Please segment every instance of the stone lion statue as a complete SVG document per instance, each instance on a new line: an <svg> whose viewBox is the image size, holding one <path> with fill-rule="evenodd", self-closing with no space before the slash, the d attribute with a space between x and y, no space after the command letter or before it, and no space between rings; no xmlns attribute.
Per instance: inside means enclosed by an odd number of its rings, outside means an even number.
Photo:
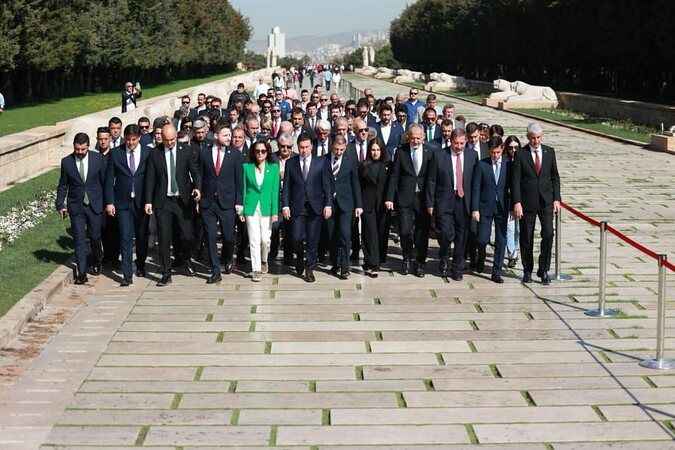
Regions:
<svg viewBox="0 0 675 450"><path fill-rule="evenodd" d="M391 79L395 77L395 70L384 67L380 67L377 69L377 73L373 76L377 79Z"/></svg>
<svg viewBox="0 0 675 450"><path fill-rule="evenodd" d="M466 84L465 77L453 76L446 73L431 73L430 76L431 81L425 85L425 90L434 92L454 90L464 87Z"/></svg>
<svg viewBox="0 0 675 450"><path fill-rule="evenodd" d="M520 81L510 82L503 79L498 79L493 81L493 88L499 92L492 93L487 100L487 104L494 105L501 103L517 104L518 103L535 103L539 102L543 105L557 107L558 103L557 96L552 88L545 86L536 86Z"/></svg>

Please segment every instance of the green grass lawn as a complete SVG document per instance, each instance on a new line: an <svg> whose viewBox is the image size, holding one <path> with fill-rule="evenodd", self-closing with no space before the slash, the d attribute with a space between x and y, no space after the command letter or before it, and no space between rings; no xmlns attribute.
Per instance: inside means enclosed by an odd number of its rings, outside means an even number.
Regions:
<svg viewBox="0 0 675 450"><path fill-rule="evenodd" d="M22 105L15 108L9 105L7 110L0 115L0 136L14 133L39 126L54 124L61 121L120 105L121 103L120 91L100 93L89 93L81 96L64 98L56 100L49 100L33 104ZM185 79L150 87L143 87L143 99L151 98L197 85L225 78L233 75L236 73L230 72L201 78Z"/></svg>
<svg viewBox="0 0 675 450"><path fill-rule="evenodd" d="M657 132L657 130L646 126L638 125L628 121L619 121L612 119L593 117L585 114L577 113L565 110L535 109L520 109L516 111L522 112L544 119L552 120L577 127L599 132L613 136L645 143L649 143L651 134Z"/></svg>
<svg viewBox="0 0 675 450"><path fill-rule="evenodd" d="M70 225L68 220L63 221L55 211L50 211L48 215L36 226L23 234L16 240L0 251L0 316L4 315L14 304L41 282L56 269L58 265L64 264L72 255L72 239L65 230ZM0 193L0 215L4 215L10 208L34 200L39 193L56 187L60 170L55 169L18 185Z"/></svg>

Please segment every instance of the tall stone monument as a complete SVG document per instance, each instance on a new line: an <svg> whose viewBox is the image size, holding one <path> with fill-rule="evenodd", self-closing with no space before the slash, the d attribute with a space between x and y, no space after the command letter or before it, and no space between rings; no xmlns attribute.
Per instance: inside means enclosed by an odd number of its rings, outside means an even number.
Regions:
<svg viewBox="0 0 675 450"><path fill-rule="evenodd" d="M373 46L369 47L369 60L371 65L375 65L375 50Z"/></svg>
<svg viewBox="0 0 675 450"><path fill-rule="evenodd" d="M271 31L268 37L267 64L268 68L272 67L276 67L278 63L278 59L286 56L285 47L285 34L280 32L280 27L276 26Z"/></svg>
<svg viewBox="0 0 675 450"><path fill-rule="evenodd" d="M362 48L362 56L363 66L364 68L369 66L369 53L368 48L369 47L365 46L363 47Z"/></svg>

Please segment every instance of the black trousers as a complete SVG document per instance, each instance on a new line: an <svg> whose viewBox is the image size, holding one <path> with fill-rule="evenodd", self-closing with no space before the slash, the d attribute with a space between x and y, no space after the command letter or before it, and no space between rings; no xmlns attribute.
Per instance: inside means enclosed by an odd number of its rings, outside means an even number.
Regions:
<svg viewBox="0 0 675 450"><path fill-rule="evenodd" d="M368 268L380 267L386 257L386 247L388 243L388 236L386 233L386 226L389 219L385 211L381 211L371 210L373 211L364 212L361 217L362 225L364 260L364 265Z"/></svg>
<svg viewBox="0 0 675 450"><path fill-rule="evenodd" d="M91 251L94 264L99 264L102 256L101 237L101 233L102 213L97 214L93 211L90 206L83 206L82 211L75 214L71 213L70 218L74 241L76 262L79 273L86 274L88 269L88 257L90 250L87 238L91 238Z"/></svg>
<svg viewBox="0 0 675 450"><path fill-rule="evenodd" d="M248 233L246 223L239 220L235 220L236 237L237 245L237 258L239 263L243 263L247 253L249 252L249 244Z"/></svg>
<svg viewBox="0 0 675 450"><path fill-rule="evenodd" d="M442 261L448 261L450 254L450 245L453 244L452 263L452 269L453 273L462 273L464 269L466 244L471 220L465 208L463 199L456 196L453 210L444 212L436 217L436 222L439 235L439 256Z"/></svg>
<svg viewBox="0 0 675 450"><path fill-rule="evenodd" d="M208 251L212 274L217 275L221 274L220 267L220 262L221 258L218 257L217 246L218 225L220 225L220 230L223 238L222 259L227 265L232 262L235 235L234 234L235 220L236 214L234 208L230 209L222 209L214 202L210 208L202 210L202 218L204 222L208 245Z"/></svg>
<svg viewBox="0 0 675 450"><path fill-rule="evenodd" d="M351 257L356 259L360 256L361 246L362 248L361 241L361 234L359 230L359 219L353 217L351 227Z"/></svg>
<svg viewBox="0 0 675 450"><path fill-rule="evenodd" d="M119 262L120 252L120 242L118 221L117 217L113 217L103 213L102 216L102 221L101 236L103 248L103 262L113 264Z"/></svg>
<svg viewBox="0 0 675 450"><path fill-rule="evenodd" d="M353 210L344 211L334 206L332 216L325 222L328 230L330 246L330 252L331 262L333 266L345 269L349 269L349 249L351 241Z"/></svg>
<svg viewBox="0 0 675 450"><path fill-rule="evenodd" d="M548 206L533 212L524 212L523 216L520 220L520 245L523 268L525 272L532 272L534 265L533 249L534 243L534 233L537 216L539 219L541 230L541 237L538 273L546 272L550 270L551 257L554 233L553 228L553 205Z"/></svg>
<svg viewBox="0 0 675 450"><path fill-rule="evenodd" d="M190 254L193 239L192 232L192 210L190 205L183 205L182 200L178 197L167 197L163 206L155 211L158 229L159 247L159 262L161 273L166 275L170 274L171 268L171 245L173 240L174 252L177 257L179 253L184 257ZM176 234L178 234L179 239L175 239Z"/></svg>
<svg viewBox="0 0 675 450"><path fill-rule="evenodd" d="M289 261L292 256L292 242L290 232L290 221L280 217L280 219L272 225L271 245L269 257L272 259L277 258L280 247L284 254L284 260Z"/></svg>
<svg viewBox="0 0 675 450"><path fill-rule="evenodd" d="M423 191L416 194L415 204L411 207L400 207L400 234L401 246L404 260L411 260L415 255L417 263L425 264L428 252L428 242L430 227L430 217L424 207ZM413 249L415 254L413 256Z"/></svg>
<svg viewBox="0 0 675 450"><path fill-rule="evenodd" d="M121 266L124 277L128 279L132 278L132 264L133 244L135 241L136 259L136 264L137 268L144 269L147 256L148 244L148 235L149 217L145 212L143 207L138 207L132 202L128 209L118 210L117 213L120 236L120 247L122 260Z"/></svg>

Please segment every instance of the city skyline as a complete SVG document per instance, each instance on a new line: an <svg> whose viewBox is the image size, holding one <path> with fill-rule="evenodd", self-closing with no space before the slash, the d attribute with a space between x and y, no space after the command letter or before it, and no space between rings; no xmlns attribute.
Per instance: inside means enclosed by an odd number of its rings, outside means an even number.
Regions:
<svg viewBox="0 0 675 450"><path fill-rule="evenodd" d="M279 26L282 32L289 37L312 35L323 36L341 32L352 31L388 29L391 21L398 16L406 5L415 2L413 0L343 0L338 3L318 2L305 0L294 0L291 8L285 6L280 9L278 2L271 0L231 0L233 7L249 18L253 29L251 40L258 40L265 39L274 26ZM363 10L363 14L356 13Z"/></svg>

